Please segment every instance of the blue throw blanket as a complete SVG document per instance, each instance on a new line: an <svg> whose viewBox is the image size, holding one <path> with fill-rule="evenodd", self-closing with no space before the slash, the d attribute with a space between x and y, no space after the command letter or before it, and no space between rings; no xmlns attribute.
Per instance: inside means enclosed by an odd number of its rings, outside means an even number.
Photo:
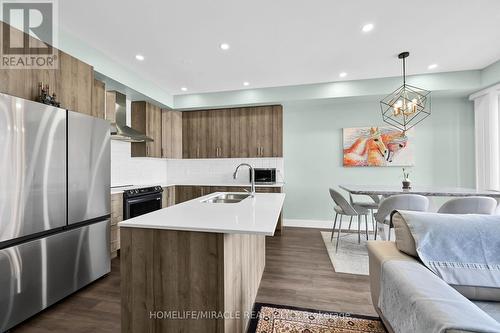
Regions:
<svg viewBox="0 0 500 333"><path fill-rule="evenodd" d="M447 283L451 285L472 286L496 288L500 288L500 216L490 215L476 215L470 214L464 215L442 214L420 212L398 211L405 220L416 243L416 250L422 262L433 272Z"/></svg>

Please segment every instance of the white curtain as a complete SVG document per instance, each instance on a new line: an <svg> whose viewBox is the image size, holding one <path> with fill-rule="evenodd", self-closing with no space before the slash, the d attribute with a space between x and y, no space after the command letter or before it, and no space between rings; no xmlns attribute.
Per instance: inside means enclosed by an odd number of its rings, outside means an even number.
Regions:
<svg viewBox="0 0 500 333"><path fill-rule="evenodd" d="M478 92L470 96L470 100L474 101L475 125L475 151L476 173L476 187L481 190L500 190L500 111L499 107L500 93L500 84L494 86Z"/></svg>
<svg viewBox="0 0 500 333"><path fill-rule="evenodd" d="M500 83L494 86L472 94L469 99L474 101L475 125L475 153L476 175L476 188L482 190L500 190L500 94ZM500 203L495 213L500 214ZM500 199L496 200L500 202Z"/></svg>

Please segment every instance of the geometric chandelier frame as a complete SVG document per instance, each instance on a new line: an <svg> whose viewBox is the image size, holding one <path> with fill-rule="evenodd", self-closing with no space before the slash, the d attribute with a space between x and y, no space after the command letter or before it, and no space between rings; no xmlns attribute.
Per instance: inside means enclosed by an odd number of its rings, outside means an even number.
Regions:
<svg viewBox="0 0 500 333"><path fill-rule="evenodd" d="M406 59L409 55L409 52L402 52L397 57L403 61L403 85L398 88L390 94L383 98L380 103L383 121L388 124L399 129L404 133L431 115L431 92L427 90L410 85L406 83Z"/></svg>

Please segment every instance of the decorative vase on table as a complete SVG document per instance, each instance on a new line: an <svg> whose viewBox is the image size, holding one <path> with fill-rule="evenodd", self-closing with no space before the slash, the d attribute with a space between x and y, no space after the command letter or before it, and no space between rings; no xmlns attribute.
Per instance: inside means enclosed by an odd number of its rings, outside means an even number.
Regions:
<svg viewBox="0 0 500 333"><path fill-rule="evenodd" d="M411 182L409 178L409 172L405 172L405 168L403 168L403 174L402 189L405 190L410 190L411 188Z"/></svg>

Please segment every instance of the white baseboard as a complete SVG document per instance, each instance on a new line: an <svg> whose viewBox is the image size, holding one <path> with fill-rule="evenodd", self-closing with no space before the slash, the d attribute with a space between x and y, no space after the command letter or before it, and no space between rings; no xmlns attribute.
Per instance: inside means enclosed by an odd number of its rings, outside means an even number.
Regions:
<svg viewBox="0 0 500 333"><path fill-rule="evenodd" d="M334 221L332 220L317 220L295 219L283 219L283 225L290 227L313 228L328 229L332 229ZM344 217L342 223L342 230L347 230L349 226L349 218ZM351 230L357 230L357 226L358 226L356 217L354 218L351 226ZM371 231L373 230L372 223L370 217L368 219L368 230ZM361 228L363 231L365 226L364 221L364 217L361 224Z"/></svg>
<svg viewBox="0 0 500 333"><path fill-rule="evenodd" d="M333 221L323 220L316 220L294 219L284 219L283 221L283 225L286 226L293 227L314 228L331 229L333 226Z"/></svg>

